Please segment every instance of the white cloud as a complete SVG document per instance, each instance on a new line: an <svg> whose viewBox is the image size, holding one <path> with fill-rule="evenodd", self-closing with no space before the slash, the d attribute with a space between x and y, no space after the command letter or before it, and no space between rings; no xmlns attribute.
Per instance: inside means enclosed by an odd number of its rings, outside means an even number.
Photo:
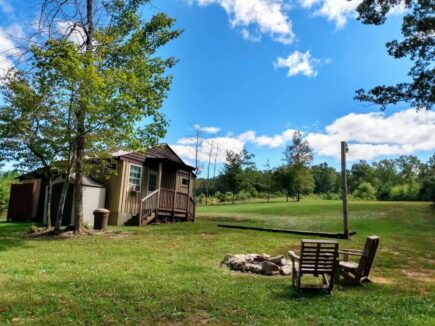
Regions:
<svg viewBox="0 0 435 326"><path fill-rule="evenodd" d="M418 112L414 109L408 109L388 116L384 113L376 113L358 114L352 113L338 119L326 127L324 133L309 133L306 138L318 155L329 156L339 159L340 155L340 142L345 141L349 142L349 152L348 156L350 160L370 160L380 156L384 156L410 154L422 151L431 151L435 150L435 112L431 111L422 111Z"/></svg>
<svg viewBox="0 0 435 326"><path fill-rule="evenodd" d="M286 58L278 57L274 64L274 68L284 68L288 69L287 76L291 77L300 74L304 75L308 77L313 77L317 76L318 72L314 67L318 65L323 61L320 59L312 57L310 51L300 52L296 50L292 53ZM326 60L323 62L327 63L331 61L330 60Z"/></svg>
<svg viewBox="0 0 435 326"><path fill-rule="evenodd" d="M0 27L0 76L5 74L8 70L14 68L13 58L21 54L21 51L19 50L14 38L24 38L24 33L19 24L13 24L5 28Z"/></svg>
<svg viewBox="0 0 435 326"><path fill-rule="evenodd" d="M299 0L300 5L304 8L311 10L313 10L313 15L326 17L329 21L333 21L336 25L338 29L344 27L348 19L354 18L357 16L356 9L358 5L363 1L359 0ZM404 12L405 8L404 1L402 3L392 8L389 14L391 15L396 14L400 14Z"/></svg>
<svg viewBox="0 0 435 326"><path fill-rule="evenodd" d="M198 124L196 124L193 126L195 130L199 130L201 132L208 134L215 134L219 132L220 130L220 128L208 126L201 126Z"/></svg>
<svg viewBox="0 0 435 326"><path fill-rule="evenodd" d="M340 28L346 24L348 18L357 16L355 10L361 1L350 0L300 0L300 3L303 8L310 9L314 9L314 15L324 16L330 21L335 22L336 26Z"/></svg>
<svg viewBox="0 0 435 326"><path fill-rule="evenodd" d="M351 113L337 119L325 127L325 131L321 133L310 133L305 136L316 155L327 156L340 159L340 141L346 141L349 145L348 160L371 160L383 156L406 155L424 151L426 152L435 151L435 111L422 111L418 112L414 109L408 109L388 115L381 112L360 114ZM295 131L294 129L287 129L280 133L273 135L258 135L254 130L249 130L238 135L234 135L230 133L223 137L200 138L198 158L203 166L208 160L210 150L213 146L212 162L218 147L217 163L224 163L227 150L237 152L242 151L247 144L265 148L279 148L290 142ZM196 137L180 138L176 144L171 146L183 159L191 162L195 162Z"/></svg>
<svg viewBox="0 0 435 326"><path fill-rule="evenodd" d="M293 134L296 130L292 129L288 129L279 134L270 136L264 135L257 136L255 131L250 130L240 134L241 135L232 135L230 134L224 137L199 138L198 160L203 163L208 161L211 147L213 149L212 160L214 160L215 153L218 151L217 158L217 163L225 163L226 151L230 151L239 152L243 150L246 144L250 143L260 147L274 148L283 146L292 139ZM195 160L196 144L196 137L189 137L187 138L182 138L177 140L176 144L170 146L185 160L191 162Z"/></svg>
<svg viewBox="0 0 435 326"><path fill-rule="evenodd" d="M76 45L81 46L85 43L85 39L86 35L84 30L83 27L77 25L70 21L59 21L57 24L57 31L68 38L69 41L76 44Z"/></svg>
<svg viewBox="0 0 435 326"><path fill-rule="evenodd" d="M229 17L231 26L234 28L238 27L242 28L242 36L247 39L258 40L257 33L265 34L269 34L274 40L285 44L289 44L293 42L295 36L292 29L292 24L287 15L288 6L287 1L283 0L187 0L191 4L197 4L200 6L207 6L213 4L220 5L227 13ZM251 28L257 29L259 33L248 32Z"/></svg>

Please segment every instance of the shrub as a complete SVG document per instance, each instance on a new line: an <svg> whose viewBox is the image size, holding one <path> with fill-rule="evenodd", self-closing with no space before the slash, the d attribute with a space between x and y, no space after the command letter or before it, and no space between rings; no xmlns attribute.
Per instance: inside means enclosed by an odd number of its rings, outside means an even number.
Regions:
<svg viewBox="0 0 435 326"><path fill-rule="evenodd" d="M420 191L420 187L417 182L412 182L412 183L397 185L392 187L390 193L390 199L393 200L417 200Z"/></svg>
<svg viewBox="0 0 435 326"><path fill-rule="evenodd" d="M322 194L321 197L322 199L331 200L341 200L341 194L337 193L327 192L329 193Z"/></svg>
<svg viewBox="0 0 435 326"><path fill-rule="evenodd" d="M9 195L9 190L8 186L4 183L0 183L0 217L1 217L8 207Z"/></svg>
<svg viewBox="0 0 435 326"><path fill-rule="evenodd" d="M372 200L376 199L376 190L371 184L367 182L362 182L364 183L359 184L357 188L355 190L352 195L355 198L366 200Z"/></svg>
<svg viewBox="0 0 435 326"><path fill-rule="evenodd" d="M206 199L204 194L199 194L201 195L197 196L197 200L196 198L198 204L205 204L205 199Z"/></svg>
<svg viewBox="0 0 435 326"><path fill-rule="evenodd" d="M242 191L239 192L236 196L236 200L241 201L243 201L251 198L252 197L250 193L242 190Z"/></svg>

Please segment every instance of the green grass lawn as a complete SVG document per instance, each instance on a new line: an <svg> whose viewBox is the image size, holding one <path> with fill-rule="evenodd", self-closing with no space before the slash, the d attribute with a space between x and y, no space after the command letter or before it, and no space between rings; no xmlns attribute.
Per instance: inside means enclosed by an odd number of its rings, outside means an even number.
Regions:
<svg viewBox="0 0 435 326"><path fill-rule="evenodd" d="M351 241L340 240L341 247L361 248L368 235L377 234L382 239L372 274L373 284L357 288L336 286L332 296L309 293L299 295L291 287L291 277L270 277L230 272L219 265L226 253L265 252L271 254L283 254L290 249L298 249L301 237L294 235L218 228L216 224L224 221L236 224L337 232L341 231L341 207L339 201L307 200L297 203L292 202L258 203L198 207L198 219L193 223L139 227L113 227L110 234L60 240L33 239L23 235L29 225L0 223L0 324L86 325L149 324L201 325L205 324L232 325L368 325L379 324L402 325L434 325L435 321L435 210L426 203L380 202L350 202L350 225L357 233Z"/></svg>

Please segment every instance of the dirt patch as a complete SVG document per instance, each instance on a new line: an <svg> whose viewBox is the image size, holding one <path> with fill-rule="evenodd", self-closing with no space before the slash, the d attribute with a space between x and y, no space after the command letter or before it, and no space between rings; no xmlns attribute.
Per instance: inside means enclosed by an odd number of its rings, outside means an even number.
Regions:
<svg viewBox="0 0 435 326"><path fill-rule="evenodd" d="M372 277L371 280L375 283L389 285L395 284L394 280L389 278L379 277L379 276L377 277Z"/></svg>
<svg viewBox="0 0 435 326"><path fill-rule="evenodd" d="M419 281L426 282L431 282L429 283L435 282L435 272L432 270L430 270L423 269L418 271L402 270L401 271L406 277L414 279Z"/></svg>
<svg viewBox="0 0 435 326"><path fill-rule="evenodd" d="M68 228L60 231L56 231L51 229L39 228L33 228L23 236L27 238L38 239L45 239L43 240L52 239L58 239L58 240L74 238L93 236L98 236L108 238L121 239L129 236L130 234L129 232L113 231L101 231L85 229L80 233L76 233Z"/></svg>

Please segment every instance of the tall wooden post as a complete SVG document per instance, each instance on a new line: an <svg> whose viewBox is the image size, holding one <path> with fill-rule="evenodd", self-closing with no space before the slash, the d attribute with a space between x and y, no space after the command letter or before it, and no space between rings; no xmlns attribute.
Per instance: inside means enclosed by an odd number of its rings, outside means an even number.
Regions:
<svg viewBox="0 0 435 326"><path fill-rule="evenodd" d="M341 144L341 173L342 189L343 217L344 237L345 239L349 239L349 231L348 214L347 191L347 184L346 161L346 154L348 150L348 146L347 146L346 142L342 141Z"/></svg>

